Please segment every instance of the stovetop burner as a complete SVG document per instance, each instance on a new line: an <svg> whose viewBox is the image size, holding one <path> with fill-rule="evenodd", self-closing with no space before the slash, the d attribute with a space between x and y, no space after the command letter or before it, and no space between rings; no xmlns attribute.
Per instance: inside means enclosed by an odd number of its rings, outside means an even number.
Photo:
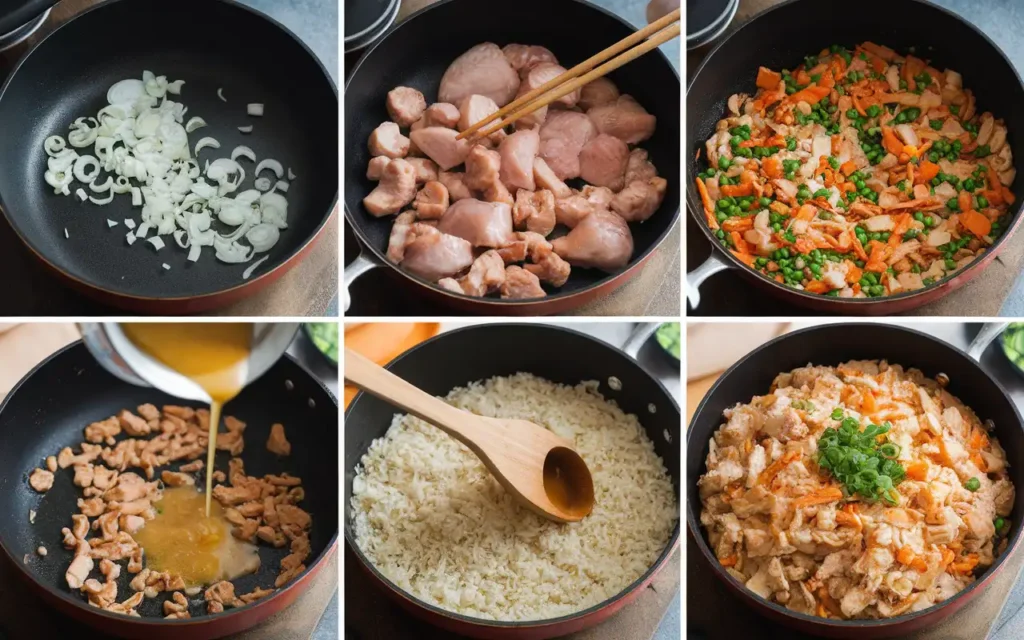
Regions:
<svg viewBox="0 0 1024 640"><path fill-rule="evenodd" d="M47 9L38 16L26 24L7 33L0 36L0 51L5 51L19 44L39 30L48 18L51 10Z"/></svg>

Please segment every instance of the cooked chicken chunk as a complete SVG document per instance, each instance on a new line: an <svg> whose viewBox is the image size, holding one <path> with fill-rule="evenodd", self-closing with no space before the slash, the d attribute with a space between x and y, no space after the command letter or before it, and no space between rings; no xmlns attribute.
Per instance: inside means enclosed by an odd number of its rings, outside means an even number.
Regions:
<svg viewBox="0 0 1024 640"><path fill-rule="evenodd" d="M502 50L512 68L522 75L537 65L544 62L557 64L558 61L552 52L545 47L519 44L510 44L505 46Z"/></svg>
<svg viewBox="0 0 1024 640"><path fill-rule="evenodd" d="M571 111L556 111L549 114L540 131L539 157L543 158L555 175L561 180L567 180L580 176L580 153L583 148L598 132L590 118L583 114Z"/></svg>
<svg viewBox="0 0 1024 640"><path fill-rule="evenodd" d="M527 299L545 297L546 293L542 287L537 276L521 267L513 265L506 267L506 273L505 282L501 285L500 294L502 299Z"/></svg>
<svg viewBox="0 0 1024 640"><path fill-rule="evenodd" d="M656 125L656 117L650 114L634 99L628 95L621 95L615 102L595 107L588 110L587 114L599 132L611 135L620 139L629 144L636 144L649 138L653 135Z"/></svg>
<svg viewBox="0 0 1024 640"><path fill-rule="evenodd" d="M553 231L556 223L555 206L555 200L553 194L547 190L533 192L523 189L519 189L516 196L516 202L513 208L513 228L534 232L546 237Z"/></svg>
<svg viewBox="0 0 1024 640"><path fill-rule="evenodd" d="M391 119L401 127L409 127L422 117L427 106L424 96L420 91L407 87L397 87L389 92L387 96L387 110Z"/></svg>
<svg viewBox="0 0 1024 640"><path fill-rule="evenodd" d="M498 106L490 97L474 94L463 99L459 106L460 118L457 125L459 131L465 131L475 124L499 110ZM506 135L503 130L499 130L487 137L491 144L496 145L500 144Z"/></svg>
<svg viewBox="0 0 1024 640"><path fill-rule="evenodd" d="M466 171L463 180L468 188L478 191L483 191L493 187L499 180L501 157L499 152L487 149L478 144L472 147L466 157L465 162Z"/></svg>
<svg viewBox="0 0 1024 640"><path fill-rule="evenodd" d="M610 272L614 271L628 264L633 254L633 239L629 227L621 217L610 212L598 210L583 218L575 228L567 235L552 241L552 247L557 254L574 266L596 268Z"/></svg>
<svg viewBox="0 0 1024 640"><path fill-rule="evenodd" d="M556 201L555 210L557 223L564 225L572 229L585 217L597 210L609 210L615 194L606 187L595 187L588 185L581 191Z"/></svg>
<svg viewBox="0 0 1024 640"><path fill-rule="evenodd" d="M634 181L614 197L610 208L628 222L642 222L648 219L660 206L664 198L667 187L667 181L659 176L646 181Z"/></svg>
<svg viewBox="0 0 1024 640"><path fill-rule="evenodd" d="M520 78L500 48L492 43L483 43L475 46L457 58L447 69L440 82L439 101L458 105L466 97L475 94L489 97L500 107L510 103L520 86Z"/></svg>
<svg viewBox="0 0 1024 640"><path fill-rule="evenodd" d="M36 468L31 473L29 477L29 484L37 493L44 493L52 487L54 480L54 475L52 471Z"/></svg>
<svg viewBox="0 0 1024 640"><path fill-rule="evenodd" d="M386 156L373 156L368 164L366 176L368 180L379 181L383 175L385 167L390 163L391 159Z"/></svg>
<svg viewBox="0 0 1024 640"><path fill-rule="evenodd" d="M438 175L438 181L442 183L448 191L450 201L452 202L473 197L473 195L469 188L465 185L464 179L465 175L463 172L452 172L440 171Z"/></svg>
<svg viewBox="0 0 1024 640"><path fill-rule="evenodd" d="M546 282L556 287L562 287L568 279L571 271L571 265L550 249L540 248L531 254L531 258L535 264L525 264L524 269L537 276L539 280Z"/></svg>
<svg viewBox="0 0 1024 640"><path fill-rule="evenodd" d="M370 214L378 217L396 213L415 199L416 192L416 171L412 164L403 159L394 159L385 167L378 186L363 200L364 206Z"/></svg>
<svg viewBox="0 0 1024 640"><path fill-rule="evenodd" d="M464 162L471 146L466 140L455 140L458 134L455 130L437 126L431 126L414 131L410 134L412 141L418 149L436 163L441 170L446 171Z"/></svg>
<svg viewBox="0 0 1024 640"><path fill-rule="evenodd" d="M555 195L556 199L568 197L572 194L572 190L556 175L543 158L538 156L534 160L534 177L537 187L549 190Z"/></svg>
<svg viewBox="0 0 1024 640"><path fill-rule="evenodd" d="M371 133L368 144L371 156L384 156L390 158L403 158L409 153L410 139L401 134L399 127L396 123L388 121L381 124Z"/></svg>
<svg viewBox="0 0 1024 640"><path fill-rule="evenodd" d="M401 266L405 270L434 283L442 278L455 276L471 266L474 260L472 244L462 238L441 232L431 226L416 222L410 231L410 239L405 248Z"/></svg>
<svg viewBox="0 0 1024 640"><path fill-rule="evenodd" d="M616 85L610 80L605 77L600 77L583 86L581 90L581 97L576 105L585 111L589 111L592 107L602 106L613 103L618 99L620 93Z"/></svg>
<svg viewBox="0 0 1024 640"><path fill-rule="evenodd" d="M635 181L647 181L657 176L657 171L654 165L649 160L649 155L647 151L639 148L635 148L630 153L627 163L625 175L625 184L627 185Z"/></svg>
<svg viewBox="0 0 1024 640"><path fill-rule="evenodd" d="M289 456L291 452L291 444L287 439L285 433L284 426L279 423L274 423L271 427L271 431L266 446L267 450L279 456Z"/></svg>
<svg viewBox="0 0 1024 640"><path fill-rule="evenodd" d="M388 259L397 264L403 260L406 245L410 240L408 237L412 227L412 224L416 222L417 214L415 211L405 211L397 216L392 226L390 234L387 255Z"/></svg>
<svg viewBox="0 0 1024 640"><path fill-rule="evenodd" d="M438 168L435 162L427 158L412 157L408 157L404 159L413 166L416 171L416 180L417 184L424 184L438 179Z"/></svg>
<svg viewBox="0 0 1024 640"><path fill-rule="evenodd" d="M583 180L592 185L609 188L613 191L620 191L625 186L624 177L630 152L626 143L615 137L602 133L588 142L582 149L579 156L580 170L580 176Z"/></svg>
<svg viewBox="0 0 1024 640"><path fill-rule="evenodd" d="M441 288L456 293L464 294L464 293L458 281L452 278L442 278L436 284Z"/></svg>
<svg viewBox="0 0 1024 640"><path fill-rule="evenodd" d="M468 274L458 281L460 288L465 294L480 297L498 289L505 282L505 264L502 258L496 250L488 250L479 256L474 262Z"/></svg>
<svg viewBox="0 0 1024 640"><path fill-rule="evenodd" d="M465 199L452 204L442 217L438 227L439 232L453 235L464 239L476 247L498 248L505 245L513 232L511 207L503 203L489 203L474 199Z"/></svg>
<svg viewBox="0 0 1024 640"><path fill-rule="evenodd" d="M531 191L537 189L534 177L534 161L538 153L540 142L539 133L535 130L519 130L512 134L502 141L499 148L500 158L500 181L509 189L525 189Z"/></svg>
<svg viewBox="0 0 1024 640"><path fill-rule="evenodd" d="M416 210L418 219L440 219L447 210L449 206L449 195L448 191L442 183L435 181L430 181L418 192L412 206Z"/></svg>

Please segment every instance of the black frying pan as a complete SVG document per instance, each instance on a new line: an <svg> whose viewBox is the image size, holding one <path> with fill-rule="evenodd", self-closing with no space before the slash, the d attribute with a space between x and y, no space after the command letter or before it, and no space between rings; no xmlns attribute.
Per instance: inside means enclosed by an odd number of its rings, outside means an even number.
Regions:
<svg viewBox="0 0 1024 640"><path fill-rule="evenodd" d="M0 205L8 221L32 252L79 287L112 303L143 310L177 313L221 306L276 278L307 248L329 219L337 197L337 91L330 77L311 51L288 30L263 14L230 0L110 0L74 17L40 42L17 66L0 92L0 119L4 124L4 143L0 149ZM200 152L200 161L229 156L236 145L250 145L258 159L275 158L297 175L287 194L289 226L264 262L247 281L241 275L251 263L230 265L217 261L208 247L198 263L190 263L169 235L163 237L169 245L157 253L147 244L127 245L123 220L132 216L138 223L140 208L131 208L129 196L121 195L106 207L80 202L73 196L56 196L43 179L47 159L42 142L53 133L66 136L70 123L79 116L94 116L105 103L107 88L123 78L141 78L143 70L186 81L180 100L190 109L184 119L201 115L210 125L188 135L192 146L204 135L219 139L222 148ZM246 115L247 103L264 103L265 115L259 118ZM251 188L254 165L242 160L248 176L242 188ZM252 123L253 133L241 134L236 127ZM109 218L120 224L111 229L104 220ZM216 96L222 86L226 104Z"/></svg>
<svg viewBox="0 0 1024 640"><path fill-rule="evenodd" d="M903 312L942 297L979 273L1007 243L1021 220L1020 211L1024 204L1024 171L1019 171L1011 188L1019 199L1009 210L1014 219L997 243L967 267L920 290L878 298L838 298L809 294L778 283L754 272L725 250L707 226L694 179L707 167L705 143L727 112L726 102L732 94L756 92L755 79L760 65L776 70L796 68L805 56L836 44L851 48L867 40L890 47L904 56L912 50L940 70L953 69L963 75L963 86L975 92L978 114L988 111L1007 122L1008 142L1016 153L1024 153L1024 114L1018 106L1024 102L1024 83L1006 55L986 34L957 14L923 0L860 0L854 10L838 14L833 3L808 0L790 0L759 14L722 41L705 59L687 88L687 206L691 215L714 249L706 266L712 274L724 268L735 268L753 284L792 303L829 313L884 315ZM689 283L694 287L703 281L703 277ZM722 266L711 268L711 260Z"/></svg>
<svg viewBox="0 0 1024 640"><path fill-rule="evenodd" d="M6 515L0 523L0 544L5 556L52 605L109 633L143 638L176 637L204 638L240 632L291 602L309 581L287 587L251 605L209 616L201 603L190 606L191 621L163 621L162 605L169 593L145 600L138 610L142 619L108 613L88 605L83 596L70 591L63 576L74 555L62 546L61 528L69 525L82 491L72 484L72 469L58 470L53 487L42 496L28 486L28 474L65 446L76 447L83 441L82 429L89 423L143 403L197 405L177 399L150 388L133 386L112 376L96 362L80 341L52 355L26 376L0 406L0 512ZM225 407L225 412L247 423L243 458L248 475L287 472L302 478L306 496L301 506L312 514L311 553L300 581L333 554L338 530L337 402L330 391L287 355ZM282 557L289 551L259 544L262 567L258 573L234 580L237 596L259 586L272 589ZM292 445L292 455L280 459L264 447L273 422L281 422ZM135 593L128 585L133 576L124 570L118 582L118 602ZM216 467L227 472L229 454L217 452ZM41 544L49 551L44 559L35 554ZM29 509L37 512L34 524L29 522Z"/></svg>
<svg viewBox="0 0 1024 640"><path fill-rule="evenodd" d="M702 557L690 560L709 563L713 571L746 603L765 615L807 633L847 638L907 637L910 632L934 624L958 610L982 590L1020 544L1022 528L1019 523L1024 510L1024 431L1019 412L1004 390L976 360L941 340L913 330L886 324L833 324L797 331L777 338L751 352L723 374L700 403L690 423L687 439L687 521L690 533L696 541ZM969 587L952 598L922 611L885 620L842 621L805 615L759 598L727 573L709 547L700 520L701 502L696 482L706 470L706 460L712 435L724 422L723 411L739 403L747 403L755 396L767 394L776 375L808 364L833 366L852 359L885 359L891 363L921 369L928 378L945 372L949 377L948 391L976 411L982 421L991 419L995 425L994 433L1007 453L1010 479L1017 489L1008 550Z"/></svg>
<svg viewBox="0 0 1024 640"><path fill-rule="evenodd" d="M536 324L487 324L443 333L402 354L385 368L430 394L443 396L456 387L487 378L529 372L551 381L574 385L587 380L600 380L599 391L627 412L636 414L673 480L678 499L680 465L680 413L672 395L631 357L599 340L568 329ZM446 629L475 637L502 638L547 638L565 634L600 622L633 598L666 562L678 541L678 528L657 561L644 575L618 595L590 609L561 618L517 623L485 621L445 611L405 594L398 596L404 605L413 608L416 615ZM378 584L393 595L403 592L375 569L355 545L349 512L355 468L373 440L385 435L397 410L378 398L360 392L350 404L345 416L345 536L355 555ZM617 390L608 386L611 376L622 382Z"/></svg>
<svg viewBox="0 0 1024 640"><path fill-rule="evenodd" d="M5 0L4 5L0 12L0 37L21 28L53 6L57 0Z"/></svg>
<svg viewBox="0 0 1024 640"><path fill-rule="evenodd" d="M469 0L445 0L420 11L390 30L357 64L345 87L346 121L345 209L347 222L376 261L419 286L441 302L475 308L476 312L511 313L513 307L529 306L547 314L586 302L585 294L637 265L655 249L675 224L678 215L680 110L677 73L663 53L653 51L608 75L623 93L630 94L658 119L654 137L638 145L647 150L660 175L669 182L663 206L644 224L630 224L635 246L632 262L620 272L610 275L600 270L573 268L568 282L561 288L546 287L549 297L524 301L472 298L443 290L398 268L385 257L394 216L375 218L366 211L361 202L377 184L365 178L370 155L366 143L372 131L389 116L385 108L387 91L399 85L422 90L429 104L436 102L440 80L448 66L461 54L479 43L490 41L503 46L511 43L534 44L549 47L566 69L572 67L633 33L636 29L612 13L581 0L523 0L507 8L498 3ZM570 296L581 296L575 305L562 303L559 309L543 310Z"/></svg>

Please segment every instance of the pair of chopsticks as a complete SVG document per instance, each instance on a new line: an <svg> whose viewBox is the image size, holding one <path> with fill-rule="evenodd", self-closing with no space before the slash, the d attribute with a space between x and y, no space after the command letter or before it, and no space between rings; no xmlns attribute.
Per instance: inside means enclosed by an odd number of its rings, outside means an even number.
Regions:
<svg viewBox="0 0 1024 640"><path fill-rule="evenodd" d="M475 139L489 136L520 119L649 52L659 46L679 36L681 32L681 9L678 9L590 58L541 86L527 93L460 133L455 139ZM487 128L487 124L504 117L505 118ZM633 46L645 40L640 46Z"/></svg>

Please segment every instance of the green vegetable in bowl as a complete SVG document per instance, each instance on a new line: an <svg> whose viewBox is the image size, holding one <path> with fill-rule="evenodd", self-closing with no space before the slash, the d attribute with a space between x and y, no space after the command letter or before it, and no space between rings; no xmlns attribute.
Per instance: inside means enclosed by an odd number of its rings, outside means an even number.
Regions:
<svg viewBox="0 0 1024 640"><path fill-rule="evenodd" d="M1002 344L1005 355L1019 368L1024 370L1024 323L1018 322L1010 324L1002 336Z"/></svg>
<svg viewBox="0 0 1024 640"><path fill-rule="evenodd" d="M680 323L664 323L656 330L656 338L661 347L678 359L681 353L681 330Z"/></svg>
<svg viewBox="0 0 1024 640"><path fill-rule="evenodd" d="M315 346L331 360L337 363L339 346L338 323L325 322L323 323L306 323L308 333Z"/></svg>

